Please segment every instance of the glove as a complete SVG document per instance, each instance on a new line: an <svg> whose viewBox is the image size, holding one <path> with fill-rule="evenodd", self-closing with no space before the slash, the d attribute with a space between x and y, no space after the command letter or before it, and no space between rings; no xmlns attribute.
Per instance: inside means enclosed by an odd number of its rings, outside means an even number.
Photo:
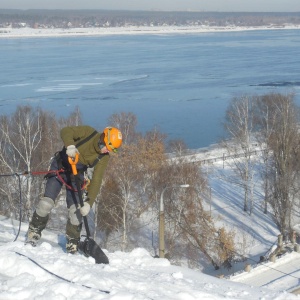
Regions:
<svg viewBox="0 0 300 300"><path fill-rule="evenodd" d="M66 153L69 157L74 158L75 158L77 152L79 155L79 152L75 145L69 145L67 148Z"/></svg>
<svg viewBox="0 0 300 300"><path fill-rule="evenodd" d="M84 206L80 208L80 212L82 216L84 216L88 215L89 212L91 207L90 207L89 203L85 202L84 201Z"/></svg>

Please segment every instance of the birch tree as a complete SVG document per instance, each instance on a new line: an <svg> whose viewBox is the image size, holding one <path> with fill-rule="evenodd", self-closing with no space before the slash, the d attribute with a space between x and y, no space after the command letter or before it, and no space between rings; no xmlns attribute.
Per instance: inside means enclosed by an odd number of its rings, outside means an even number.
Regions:
<svg viewBox="0 0 300 300"><path fill-rule="evenodd" d="M60 129L64 124L77 125L73 123L81 119L79 110L75 110L68 118L61 118L59 121L54 114L43 110L39 108L34 108L30 106L19 106L11 116L0 116L0 169L2 174L9 173L29 173L22 176L22 197L24 201L24 207L23 214L29 219L31 215L32 209L38 200L43 189L43 177L33 176L29 175L33 171L47 171L52 155L61 149L63 145L59 136ZM17 181L8 177L0 181L0 193L9 201L9 209L6 211L17 212L16 206L19 201L19 187Z"/></svg>
<svg viewBox="0 0 300 300"><path fill-rule="evenodd" d="M230 179L238 186L242 187L244 194L243 210L246 212L252 213L253 205L254 181L253 182L254 170L254 165L252 159L252 155L253 149L251 141L254 133L253 112L252 108L254 97L242 96L232 100L226 112L226 119L224 123L224 128L228 135L228 138L222 142L222 146L226 148L227 154L231 159L225 162L231 166L232 166L237 176Z"/></svg>
<svg viewBox="0 0 300 300"><path fill-rule="evenodd" d="M174 152L178 158L179 155L180 156L182 156L186 154L188 149L187 150L187 146L183 140L179 139L173 139L175 140L170 140L169 143L168 148L170 152Z"/></svg>
<svg viewBox="0 0 300 300"><path fill-rule="evenodd" d="M99 227L108 234L115 233L119 233L121 237L122 250L130 248L130 240L129 233L133 231L141 215L149 209L153 200L149 197L156 172L164 163L165 157L161 134L156 131L145 133L145 137L139 137L134 144L124 144L117 155L112 155L106 172L105 177L101 191L101 200L99 203Z"/></svg>
<svg viewBox="0 0 300 300"><path fill-rule="evenodd" d="M122 132L123 144L131 144L135 143L136 139L137 139L138 133L136 132L137 120L136 116L132 113L131 112L125 113L127 112L122 112L120 113L111 115L108 119L109 124L110 126L114 126L116 127Z"/></svg>
<svg viewBox="0 0 300 300"><path fill-rule="evenodd" d="M10 118L4 117L0 117L1 129L0 128L4 146L2 149L1 158L1 164L6 166L6 169L12 171L25 171L29 173L32 171L33 163L33 157L38 147L41 142L42 136L40 112L35 110L28 106L23 107L18 107L15 113ZM32 186L33 182L31 176L27 176L25 181L23 181L23 188L25 188L25 192L23 193L25 200L25 210L28 212L31 207L32 201ZM11 162L10 156L14 158Z"/></svg>
<svg viewBox="0 0 300 300"><path fill-rule="evenodd" d="M272 154L272 169L269 173L269 177L271 185L270 188L272 195L269 201L274 213L274 219L280 230L284 234L292 229L292 217L294 208L299 195L299 178L300 166L299 157L300 153L299 120L299 109L295 106L293 94L286 95L276 94L272 94L268 96L270 110L272 111L272 115L273 125L271 133L267 140L267 145L270 149Z"/></svg>
<svg viewBox="0 0 300 300"><path fill-rule="evenodd" d="M268 204L271 200L270 187L271 189L270 182L272 175L273 164L272 153L271 149L269 146L269 142L274 134L276 122L277 122L276 115L272 106L273 99L272 94L268 94L256 98L255 102L254 111L254 116L256 129L255 136L256 140L260 146L261 151L261 155L263 162L262 167L260 170L261 177L263 181L264 199L264 213L267 214L268 212Z"/></svg>

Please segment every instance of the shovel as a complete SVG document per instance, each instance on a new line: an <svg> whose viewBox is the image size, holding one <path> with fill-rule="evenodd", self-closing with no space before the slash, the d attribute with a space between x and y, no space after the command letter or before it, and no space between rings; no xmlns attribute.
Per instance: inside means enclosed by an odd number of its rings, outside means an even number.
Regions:
<svg viewBox="0 0 300 300"><path fill-rule="evenodd" d="M78 250L83 253L86 257L93 257L95 260L96 264L109 264L109 262L108 258L102 250L90 236L90 232L88 224L87 217L83 216L84 223L86 231L86 236L84 240L85 241L79 241L78 246ZM72 172L74 176L78 195L79 199L79 203L82 208L84 205L81 191L81 187L80 178L77 171L76 165L78 161L79 157L79 156L78 152L73 160L70 156L68 160L72 168ZM75 204L78 209L78 205L76 202Z"/></svg>

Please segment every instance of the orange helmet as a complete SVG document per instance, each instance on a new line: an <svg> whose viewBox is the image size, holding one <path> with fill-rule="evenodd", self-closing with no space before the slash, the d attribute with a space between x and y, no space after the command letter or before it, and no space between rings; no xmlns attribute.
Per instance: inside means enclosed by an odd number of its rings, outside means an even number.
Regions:
<svg viewBox="0 0 300 300"><path fill-rule="evenodd" d="M104 142L106 146L106 148L110 151L117 152L117 150L122 144L122 134L120 130L114 127L106 127L103 132L104 134Z"/></svg>

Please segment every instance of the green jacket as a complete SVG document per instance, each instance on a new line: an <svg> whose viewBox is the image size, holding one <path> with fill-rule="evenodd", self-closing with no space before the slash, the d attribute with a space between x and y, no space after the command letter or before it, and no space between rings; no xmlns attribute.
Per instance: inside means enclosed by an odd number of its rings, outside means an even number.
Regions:
<svg viewBox="0 0 300 300"><path fill-rule="evenodd" d="M92 206L100 189L103 176L109 160L109 154L102 154L100 159L94 168L93 176L90 182L88 189L88 203ZM69 127L65 127L61 130L60 135L65 147L71 145L75 145L92 134L96 130L89 126L71 126ZM92 165L94 163L101 153L98 146L98 142L100 138L100 133L98 133L90 139L78 147L79 154L79 162L86 166Z"/></svg>

